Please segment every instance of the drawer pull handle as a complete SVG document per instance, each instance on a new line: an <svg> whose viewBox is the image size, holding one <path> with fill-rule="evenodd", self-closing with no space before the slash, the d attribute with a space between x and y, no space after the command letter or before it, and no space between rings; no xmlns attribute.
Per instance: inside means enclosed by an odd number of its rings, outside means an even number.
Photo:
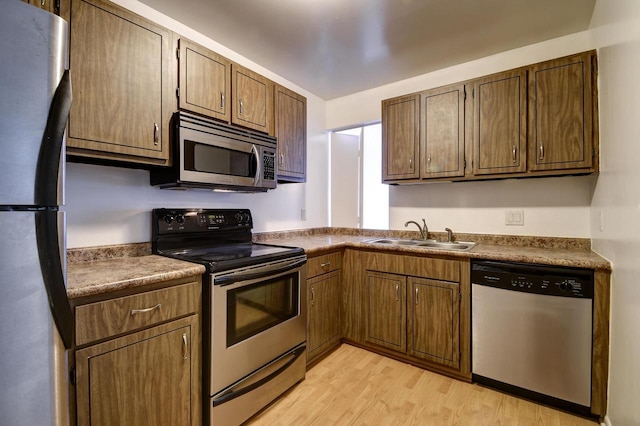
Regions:
<svg viewBox="0 0 640 426"><path fill-rule="evenodd" d="M161 307L161 304L160 304L155 305L155 306L143 309L137 309L131 310L131 315L134 315L143 313L147 313L153 311L157 309L158 311Z"/></svg>
<svg viewBox="0 0 640 426"><path fill-rule="evenodd" d="M220 92L221 97L220 108L222 110L224 110L225 106L225 95L223 91Z"/></svg>
<svg viewBox="0 0 640 426"><path fill-rule="evenodd" d="M415 305L418 305L418 294L419 290L417 286L415 289Z"/></svg>
<svg viewBox="0 0 640 426"><path fill-rule="evenodd" d="M320 265L322 268L329 267L331 266L331 262L325 262L327 263L323 263Z"/></svg>
<svg viewBox="0 0 640 426"><path fill-rule="evenodd" d="M314 306L315 300L315 288L312 287L311 290L311 305Z"/></svg>
<svg viewBox="0 0 640 426"><path fill-rule="evenodd" d="M154 123L153 141L155 146L159 145L158 144L159 138L159 128L157 123Z"/></svg>
<svg viewBox="0 0 640 426"><path fill-rule="evenodd" d="M399 289L399 285L396 285L395 287L396 301L399 301L400 300Z"/></svg>
<svg viewBox="0 0 640 426"><path fill-rule="evenodd" d="M184 332L182 336L183 346L183 359L186 360L188 359L188 345L187 334L185 333Z"/></svg>

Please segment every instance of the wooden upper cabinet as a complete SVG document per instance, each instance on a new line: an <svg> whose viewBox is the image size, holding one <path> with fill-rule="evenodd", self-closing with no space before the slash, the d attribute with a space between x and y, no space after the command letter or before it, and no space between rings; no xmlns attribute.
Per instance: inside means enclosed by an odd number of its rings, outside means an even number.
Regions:
<svg viewBox="0 0 640 426"><path fill-rule="evenodd" d="M307 101L305 97L275 83L274 88L274 134L277 138L278 151L277 160L277 176L279 181L306 182L306 156L307 134Z"/></svg>
<svg viewBox="0 0 640 426"><path fill-rule="evenodd" d="M529 68L529 170L534 171L591 168L593 164L594 150L594 132L593 113L594 109L593 90L592 60L595 61L595 52L592 51L534 65Z"/></svg>
<svg viewBox="0 0 640 426"><path fill-rule="evenodd" d="M382 159L383 170L382 177L383 181L388 182L406 179L417 179L420 175L419 167L420 151L420 95L416 94L382 101L382 144L383 148Z"/></svg>
<svg viewBox="0 0 640 426"><path fill-rule="evenodd" d="M406 352L406 276L377 272L366 272L366 341L402 352Z"/></svg>
<svg viewBox="0 0 640 426"><path fill-rule="evenodd" d="M460 84L431 90L424 92L422 96L423 125L422 134L422 156L421 177L425 178L459 176L464 176L464 155L465 115L464 111L465 89L464 84Z"/></svg>
<svg viewBox="0 0 640 426"><path fill-rule="evenodd" d="M233 94L232 123L269 134L273 136L273 82L261 75L237 64L232 63L232 90Z"/></svg>
<svg viewBox="0 0 640 426"><path fill-rule="evenodd" d="M473 81L473 102L474 118L473 123L474 131L473 144L474 174L479 175L522 172L526 172L527 112L527 82L525 69L496 74Z"/></svg>
<svg viewBox="0 0 640 426"><path fill-rule="evenodd" d="M182 37L179 41L178 61L179 65L179 91L178 104L179 108L229 122L231 118L230 96L231 92L231 62L222 56Z"/></svg>
<svg viewBox="0 0 640 426"><path fill-rule="evenodd" d="M169 123L175 107L175 85L171 80L175 75L172 51L173 36L169 31L109 2L98 0L67 0L62 5L61 15L70 22L70 65L73 93L73 101L69 117L67 147L70 154L142 163L162 165L169 163Z"/></svg>
<svg viewBox="0 0 640 426"><path fill-rule="evenodd" d="M459 284L441 281L410 277L409 282L410 293L409 301L408 354L417 357L458 369L460 365L459 325L460 317L460 296Z"/></svg>

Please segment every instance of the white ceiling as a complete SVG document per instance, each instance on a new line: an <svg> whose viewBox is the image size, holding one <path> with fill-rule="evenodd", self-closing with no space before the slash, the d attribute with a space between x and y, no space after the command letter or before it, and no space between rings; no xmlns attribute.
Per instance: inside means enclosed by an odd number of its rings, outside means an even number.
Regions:
<svg viewBox="0 0 640 426"><path fill-rule="evenodd" d="M179 21L316 95L328 100L493 54L588 29L596 0L179 0L139 0L149 6Z"/></svg>

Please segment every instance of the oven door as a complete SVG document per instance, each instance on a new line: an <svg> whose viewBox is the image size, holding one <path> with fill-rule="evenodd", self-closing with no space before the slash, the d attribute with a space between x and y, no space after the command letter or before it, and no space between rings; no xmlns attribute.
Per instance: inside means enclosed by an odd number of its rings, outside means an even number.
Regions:
<svg viewBox="0 0 640 426"><path fill-rule="evenodd" d="M230 386L304 342L306 337L306 255L294 258L212 275L211 323L210 396Z"/></svg>
<svg viewBox="0 0 640 426"><path fill-rule="evenodd" d="M179 130L179 145L181 162L180 167L180 181L224 185L233 185L251 187L256 187L260 186L262 147L249 142L243 141L220 135L205 132L182 126Z"/></svg>

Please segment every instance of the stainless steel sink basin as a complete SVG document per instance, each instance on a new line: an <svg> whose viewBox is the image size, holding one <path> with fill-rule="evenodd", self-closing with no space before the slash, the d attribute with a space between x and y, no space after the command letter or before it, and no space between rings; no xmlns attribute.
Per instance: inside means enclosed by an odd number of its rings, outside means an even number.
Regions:
<svg viewBox="0 0 640 426"><path fill-rule="evenodd" d="M474 247L477 243L469 242L442 242L437 241L433 242L425 242L417 244L417 246L424 247L440 249L455 250L469 250Z"/></svg>
<svg viewBox="0 0 640 426"><path fill-rule="evenodd" d="M388 245L409 246L433 249L449 250L462 251L469 250L476 246L477 243L471 242L444 242L432 240L418 240L394 238L380 238L364 241L367 243Z"/></svg>

